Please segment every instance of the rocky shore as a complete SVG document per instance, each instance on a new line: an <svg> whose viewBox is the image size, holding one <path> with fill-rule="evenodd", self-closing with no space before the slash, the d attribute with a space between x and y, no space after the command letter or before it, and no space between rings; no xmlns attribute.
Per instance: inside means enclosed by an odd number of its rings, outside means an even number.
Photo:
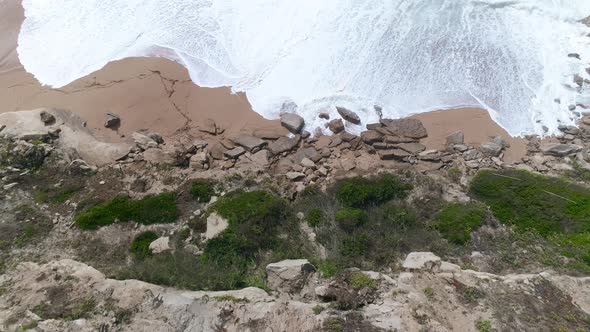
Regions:
<svg viewBox="0 0 590 332"><path fill-rule="evenodd" d="M255 130L250 134L227 134L221 125L210 119L196 130L167 138L148 129L136 131L123 143L102 143L93 136L82 119L65 110L39 109L32 111L0 114L0 158L2 231L16 239L2 238L0 264L0 327L9 331L26 330L49 331L294 331L444 331L539 330L547 326L581 327L590 321L590 281L574 269L558 270L577 261L541 247L546 240L535 236L515 239L516 234L492 216L480 230L467 235L475 246L447 249L444 259L429 251L448 246L450 238L440 242L430 233L433 226L407 230L408 225L390 232L416 236L413 245L388 248L387 263L371 271L352 263L335 275L327 274L325 264L335 253L325 233L346 233L350 216L338 220L341 211L353 214L361 210L340 209L334 218L343 225L325 231L313 224L309 204L324 206L324 213L334 213L329 196L343 179L394 173L413 188L405 200L393 204L396 219L410 211L429 220L445 205L475 201L470 185L480 170L490 170L500 178L511 178L511 170L558 176L585 187L590 173L590 115L583 115L578 127L562 127L563 136L549 138L527 137L527 154L514 163L504 161L509 143L500 136L478 145L467 144L462 131L449 134L440 150L428 149L422 142L429 134L418 119L382 120L355 136L345 129L356 120L351 111L339 109L340 118L326 120L331 137L302 131L304 121L295 114L283 114L281 124L290 134L269 130ZM240 290L216 291L186 291L174 287L179 284L154 276L164 263L156 260L186 259L180 266L189 266L208 256L209 244L237 226L215 202L227 202L235 192L256 192L267 190L286 200L297 226L277 238L297 241L318 259L271 259L255 269L259 279ZM155 197L149 212L160 215L157 204L164 204L162 193L174 193L178 211L174 213L174 222L144 222L152 216L115 217L115 223L89 229L83 228L79 216L96 204L122 196L130 198L125 205ZM146 232L151 232L146 249L154 260L142 273L124 274L145 264L128 252L130 243ZM105 113L105 128L115 130L126 118ZM262 195L250 209L269 204ZM560 263L548 267L541 262L550 257ZM546 313L572 318L567 320L544 317ZM560 192L550 192L558 199L569 200ZM376 218L382 215L367 207L366 211ZM521 247L499 247L508 241ZM129 280L127 276L156 282ZM216 183L214 192L205 184ZM321 198L305 199L311 193Z"/></svg>

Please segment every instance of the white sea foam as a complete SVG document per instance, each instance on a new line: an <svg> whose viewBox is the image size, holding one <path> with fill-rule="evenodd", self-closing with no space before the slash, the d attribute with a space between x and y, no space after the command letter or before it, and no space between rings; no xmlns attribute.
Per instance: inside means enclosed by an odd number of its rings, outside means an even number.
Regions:
<svg viewBox="0 0 590 332"><path fill-rule="evenodd" d="M154 55L155 50L165 48L173 51L163 54L187 66L195 84L206 87L231 86L233 90L246 92L254 110L268 118L277 118L283 102L292 101L298 105L297 112L305 117L309 128L322 125L317 113L338 105L348 107L360 113L365 123L379 119L372 105L382 106L384 117L399 117L440 108L463 106L482 106L488 109L495 120L512 134L542 133L542 124L555 133L558 123L572 123L574 115L568 109L568 105L589 101L588 93L577 88L571 79L575 73L590 79L584 69L590 62L590 29L577 21L590 15L590 0L297 0L23 0L26 18L19 39L18 52L23 65L43 83L59 87L99 69L110 61L132 56ZM569 57L568 53L580 53L582 61Z"/></svg>

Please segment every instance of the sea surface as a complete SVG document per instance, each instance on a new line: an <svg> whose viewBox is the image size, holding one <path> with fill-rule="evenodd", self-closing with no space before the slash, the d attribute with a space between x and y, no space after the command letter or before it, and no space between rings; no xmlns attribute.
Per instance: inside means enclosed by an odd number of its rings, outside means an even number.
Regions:
<svg viewBox="0 0 590 332"><path fill-rule="evenodd" d="M427 111L464 106L482 107L490 111L492 118L513 135L543 133L543 125L553 134L560 123L572 124L578 115L569 110L570 105L590 103L590 91L579 87L572 81L575 74L590 80L590 74L585 69L590 66L590 28L578 21L590 15L590 0L218 0L22 0L26 16L19 38L18 54L23 66L43 84L60 87L101 68L111 61L133 56L163 56L179 62L187 68L194 83L204 87L230 86L236 92L245 92L254 110L267 118L277 118L281 112L297 112L305 118L308 129L325 128L317 113L328 111L336 116L335 106L347 107L359 113L364 124L382 117L396 118ZM362 127L349 124L349 131L358 132ZM581 60L567 55L572 53L579 53Z"/></svg>

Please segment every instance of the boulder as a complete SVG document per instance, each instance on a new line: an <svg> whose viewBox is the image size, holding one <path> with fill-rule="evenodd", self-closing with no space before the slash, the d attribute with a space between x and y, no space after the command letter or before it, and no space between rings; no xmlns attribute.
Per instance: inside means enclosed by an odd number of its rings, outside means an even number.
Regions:
<svg viewBox="0 0 590 332"><path fill-rule="evenodd" d="M390 120L392 119L382 119L381 122L387 129L390 132L395 136L401 136L415 139L419 139L427 137L427 132L421 121L417 119L405 118L407 119Z"/></svg>
<svg viewBox="0 0 590 332"><path fill-rule="evenodd" d="M176 160L173 155L158 148L150 148L143 152L144 161L145 160L154 164L166 164L170 165L174 164Z"/></svg>
<svg viewBox="0 0 590 332"><path fill-rule="evenodd" d="M480 151L485 155L489 156L496 157L500 155L502 150L502 146L492 142L488 142L480 145Z"/></svg>
<svg viewBox="0 0 590 332"><path fill-rule="evenodd" d="M582 123L586 125L589 125L590 127L590 116L584 116L582 119Z"/></svg>
<svg viewBox="0 0 590 332"><path fill-rule="evenodd" d="M44 110L40 112L40 120L46 125L50 125L54 123L55 123L56 119L54 115L45 110Z"/></svg>
<svg viewBox="0 0 590 332"><path fill-rule="evenodd" d="M149 248L152 252L153 254L157 254L171 250L170 243L169 245L170 239L169 237L161 237L150 243Z"/></svg>
<svg viewBox="0 0 590 332"><path fill-rule="evenodd" d="M96 166L92 166L85 162L84 160L80 159L74 159L69 165L69 171L75 174L83 174L94 173L98 170Z"/></svg>
<svg viewBox="0 0 590 332"><path fill-rule="evenodd" d="M260 167L268 167L270 164L270 155L269 151L265 150L260 150L252 155L251 157L250 155L250 160Z"/></svg>
<svg viewBox="0 0 590 332"><path fill-rule="evenodd" d="M440 268L441 264L441 258L435 255L431 252L411 252L406 258L403 263L403 268L410 272L421 271L429 271L436 272Z"/></svg>
<svg viewBox="0 0 590 332"><path fill-rule="evenodd" d="M381 142L383 139L383 135L376 131L372 130L366 130L368 131L363 131L361 134L361 139L367 144L372 144L377 142Z"/></svg>
<svg viewBox="0 0 590 332"><path fill-rule="evenodd" d="M330 119L330 115L328 113L322 112L323 113L319 113L318 117L321 119L328 120Z"/></svg>
<svg viewBox="0 0 590 332"><path fill-rule="evenodd" d="M159 144L163 144L164 142L164 140L161 135L155 132L145 129L140 129L142 130L138 130L137 132L150 138L155 141Z"/></svg>
<svg viewBox="0 0 590 332"><path fill-rule="evenodd" d="M345 132L344 132L339 135L339 137L345 142L350 142L357 138L358 136Z"/></svg>
<svg viewBox="0 0 590 332"><path fill-rule="evenodd" d="M267 142L259 138L253 136L245 135L240 135L231 140L233 141L232 142L239 146L240 146L251 152L253 151L255 152L259 150L264 146L268 143Z"/></svg>
<svg viewBox="0 0 590 332"><path fill-rule="evenodd" d="M403 150L399 149L394 149L392 150L382 150L378 151L378 153L379 157L383 160L397 160L401 161L406 160L404 159L410 156L410 154L409 153Z"/></svg>
<svg viewBox="0 0 590 332"><path fill-rule="evenodd" d="M343 107L337 107L336 109L342 118L347 121L357 125L361 123L361 120L359 116L354 112L350 110Z"/></svg>
<svg viewBox="0 0 590 332"><path fill-rule="evenodd" d="M218 130L217 125L215 121L211 119L205 119L198 128L199 131L207 133L212 135L216 135L219 133Z"/></svg>
<svg viewBox="0 0 590 332"><path fill-rule="evenodd" d="M247 151L243 148L241 147L237 147L235 148L234 148L225 152L224 154L227 158L232 159L237 159Z"/></svg>
<svg viewBox="0 0 590 332"><path fill-rule="evenodd" d="M258 129L254 130L253 135L254 136L262 139L275 140L282 136L283 136L282 131L283 130L271 128L260 128L262 129Z"/></svg>
<svg viewBox="0 0 590 332"><path fill-rule="evenodd" d="M480 158L482 155L483 154L479 151L475 149L471 149L463 153L463 156L466 161L474 160Z"/></svg>
<svg viewBox="0 0 590 332"><path fill-rule="evenodd" d="M119 127L121 122L120 117L115 114L111 113L106 113L105 118L106 118L105 121L104 127L112 129L117 129L115 128Z"/></svg>
<svg viewBox="0 0 590 332"><path fill-rule="evenodd" d="M286 260L279 262L270 264L266 266L267 281L270 288L281 293L294 294L301 292L311 274L315 272L316 268L306 259L301 259L297 260Z"/></svg>
<svg viewBox="0 0 590 332"><path fill-rule="evenodd" d="M191 157L189 163L190 167L194 170L198 170L207 169L208 161L207 153L205 151L201 151L192 156Z"/></svg>
<svg viewBox="0 0 590 332"><path fill-rule="evenodd" d="M327 125L330 130L335 134L337 134L343 132L345 128L342 119L336 119L331 121L327 123Z"/></svg>
<svg viewBox="0 0 590 332"><path fill-rule="evenodd" d="M229 226L229 222L224 218L217 214L218 213L212 212L207 218L207 226L206 231L203 235L204 239L209 240L214 238L223 232Z"/></svg>
<svg viewBox="0 0 590 332"><path fill-rule="evenodd" d="M132 136L137 146L142 150L146 150L152 148L157 148L159 144L155 140L148 136L138 132L133 132Z"/></svg>
<svg viewBox="0 0 590 332"><path fill-rule="evenodd" d="M298 145L300 137L296 136L292 138L286 137L281 137L275 141L271 143L268 147L269 151L274 155L276 155L280 154L284 152L290 151L293 149Z"/></svg>
<svg viewBox="0 0 590 332"><path fill-rule="evenodd" d="M291 132L291 133L298 134L300 133L304 126L304 119L300 116L296 114L292 113L283 113L285 114L281 114L280 119L281 125Z"/></svg>
<svg viewBox="0 0 590 332"><path fill-rule="evenodd" d="M223 160L224 158L224 154L227 150L220 142L216 142L209 147L211 148L208 148L210 156L214 159L217 160Z"/></svg>
<svg viewBox="0 0 590 332"><path fill-rule="evenodd" d="M398 148L403 150L411 154L417 154L426 150L426 146L422 144L418 143L403 143L396 145Z"/></svg>
<svg viewBox="0 0 590 332"><path fill-rule="evenodd" d="M204 140L198 139L197 139L192 142L192 144L191 148L194 152L196 150L203 149L208 146L208 142Z"/></svg>
<svg viewBox="0 0 590 332"><path fill-rule="evenodd" d="M578 152L582 150L583 146L578 145L574 144L547 143L540 146L541 152L545 155L549 155L553 156L562 157L570 155Z"/></svg>
<svg viewBox="0 0 590 332"><path fill-rule="evenodd" d="M464 133L461 131L457 131L451 134L446 137L446 145L448 146L452 146L460 144L464 144Z"/></svg>
<svg viewBox="0 0 590 332"><path fill-rule="evenodd" d="M311 160L307 158L305 158L301 160L301 165L306 168L315 168L316 166L316 164Z"/></svg>

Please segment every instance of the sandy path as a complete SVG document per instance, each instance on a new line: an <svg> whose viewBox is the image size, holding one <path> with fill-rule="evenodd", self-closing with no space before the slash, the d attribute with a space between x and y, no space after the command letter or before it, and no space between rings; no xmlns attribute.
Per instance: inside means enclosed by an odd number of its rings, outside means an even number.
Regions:
<svg viewBox="0 0 590 332"><path fill-rule="evenodd" d="M205 119L212 119L226 130L226 135L231 136L240 133L250 133L257 129L267 129L287 134L278 122L264 119L252 110L244 94L232 94L228 88L201 88L192 83L185 68L171 61L160 58L131 58L110 63L102 69L61 89L51 89L40 85L31 74L27 73L19 63L16 52L18 32L23 18L23 10L19 0L0 1L0 113L46 107L67 109L79 114L98 137L106 141L120 141L128 138L130 133L139 129L148 128L168 137L185 130L194 132ZM505 131L493 122L486 111L479 109L459 109L420 114L415 116L423 121L430 135L424 142L429 148L441 149L448 134L457 130L464 130L468 144L478 144L488 140L490 136L501 135L511 141L512 147L507 151L506 161L518 160L524 153L524 140L510 138ZM103 127L106 111L118 114L123 120L117 132Z"/></svg>

